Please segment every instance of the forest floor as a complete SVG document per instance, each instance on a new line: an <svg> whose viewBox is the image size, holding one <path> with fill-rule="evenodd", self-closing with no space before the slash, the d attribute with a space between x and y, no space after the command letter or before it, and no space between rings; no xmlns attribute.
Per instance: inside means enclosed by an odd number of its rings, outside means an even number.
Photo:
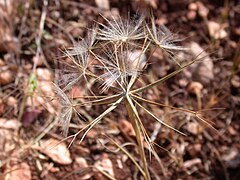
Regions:
<svg viewBox="0 0 240 180"><path fill-rule="evenodd" d="M79 41L96 22L106 23L103 17L109 19L113 17L126 19L151 10L157 25L163 24L184 39L181 45L189 48L189 52L178 52L176 58L188 59L190 53L196 56L203 52L206 56L202 62L194 65L168 80L164 84L147 91L145 95L148 99L174 106L199 111L210 121L214 128L182 114L170 112L168 108L163 108L155 106L148 106L155 115L163 117L166 122L188 135L184 136L160 125L140 111L140 115L148 133L160 147L155 146L157 157L152 156L148 163L152 179L217 179L236 180L240 179L240 51L240 2L236 0L222 0L216 1L198 0L166 0L162 1L152 0L91 0L87 1L67 0L41 0L37 1L25 0L16 1L12 0L0 0L0 171L0 179L18 180L45 179L107 179L106 173L117 179L142 179L141 175L137 168L127 154L117 148L112 140L123 146L138 163L139 158L133 130L128 118L126 110L121 106L107 116L89 132L80 145L78 136L71 145L72 138L63 139L61 126L58 122L59 104L49 98L55 96L52 86L52 82L56 82L62 67L59 62L64 60L63 51L73 46L73 41ZM178 67L160 51L156 51L149 59L150 63L146 70L147 74L142 78L143 82L152 82L174 71ZM86 117L97 117L107 106L88 106L79 111ZM83 128L82 123L77 121L77 117L73 117L68 134L70 136ZM84 88L76 86L72 91L72 96L79 96L83 94Z"/></svg>

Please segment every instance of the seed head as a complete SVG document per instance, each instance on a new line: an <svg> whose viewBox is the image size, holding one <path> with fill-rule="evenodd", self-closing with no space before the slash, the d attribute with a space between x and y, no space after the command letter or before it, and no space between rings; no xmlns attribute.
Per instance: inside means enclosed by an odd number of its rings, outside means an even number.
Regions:
<svg viewBox="0 0 240 180"><path fill-rule="evenodd" d="M132 51L128 50L130 51L118 51L120 52L115 51L112 53L107 53L107 58L104 58L100 60L102 65L98 67L102 69L103 69L104 73L100 76L101 79L105 79L102 85L103 87L103 91L108 89L112 86L116 86L121 88L122 90L126 91L126 87L128 86L130 77L136 77L140 75L144 68L146 63L146 55L141 51Z"/></svg>
<svg viewBox="0 0 240 180"><path fill-rule="evenodd" d="M62 124L63 130L63 134L66 136L68 132L69 125L72 117L72 115L74 111L73 105L69 98L68 97L58 86L54 84L54 90L58 97L61 107L61 111L59 117L59 119Z"/></svg>
<svg viewBox="0 0 240 180"><path fill-rule="evenodd" d="M150 103L166 107L165 105L152 102L141 97L141 92L142 92L161 83L167 79L182 71L183 69L191 64L182 67L174 72L143 87L137 88L134 86L145 69L147 62L147 53L151 46L159 47L171 55L177 50L185 50L185 48L175 44L182 40L172 33L164 26L156 27L153 17L149 26L145 21L145 17L141 16L138 20L134 20L130 19L124 20L120 18L117 20L113 17L112 22L103 17L107 21L106 25L101 23L97 23L104 28L100 29L95 29L84 39L65 52L72 62L69 66L71 70L65 73L62 77L64 86L63 90L56 88L56 92L60 98L62 109L60 116L64 125L66 130L67 130L73 112L76 111L74 107L79 106L83 107L89 104L95 105L104 104L108 104L111 106L96 118L85 128L87 129L83 136L85 138L86 133L106 115L118 106L122 102L126 103L128 112L133 114L133 118L137 121L146 141L150 144L148 136L141 122L138 112L138 108L142 109L149 115L162 124L178 132L180 132L172 127L156 116L143 106L140 102ZM99 83L102 87L102 91L91 93L95 96L80 97L86 99L94 98L94 100L90 100L86 103L74 104L68 99L64 91L69 90L72 86L77 84L82 78L87 76L93 80L94 84ZM102 92L112 89L115 94L102 97ZM92 90L88 89L87 93ZM93 62L89 62L90 58Z"/></svg>
<svg viewBox="0 0 240 180"><path fill-rule="evenodd" d="M92 32L88 32L87 36L79 42L75 44L72 48L67 51L67 53L71 56L78 56L85 53L89 53L89 50L93 49L93 46L96 40L97 31L94 27L94 29L90 31Z"/></svg>
<svg viewBox="0 0 240 180"><path fill-rule="evenodd" d="M92 50L96 39L96 31L97 30L93 29L90 34L89 32L86 38L77 43L71 48L65 51L65 55L69 57L71 61L71 64L67 64L67 68L62 75L59 83L63 86L63 91L69 90L74 85L79 82L82 78L86 76L87 72L87 68L89 67L89 58L90 54L89 51Z"/></svg>
<svg viewBox="0 0 240 180"><path fill-rule="evenodd" d="M107 25L105 25L101 23L98 24L104 27L102 28L104 29L100 29L98 33L98 39L100 40L118 43L125 43L131 41L139 40L144 38L145 36L145 34L143 30L143 22L145 17L143 16L142 16L137 20L129 20L131 19L124 20L121 18L120 17L116 20L113 16L113 20L111 21L107 20L104 16L104 18L107 22Z"/></svg>
<svg viewBox="0 0 240 180"><path fill-rule="evenodd" d="M172 33L166 26L162 25L161 24L159 28L156 27L154 18L152 16L151 21L151 29L147 24L147 28L150 35L150 40L156 45L160 48L164 50L168 53L173 54L173 51L180 50L185 50L187 49L181 46L176 45L176 43L182 41L182 39L178 38L177 35Z"/></svg>

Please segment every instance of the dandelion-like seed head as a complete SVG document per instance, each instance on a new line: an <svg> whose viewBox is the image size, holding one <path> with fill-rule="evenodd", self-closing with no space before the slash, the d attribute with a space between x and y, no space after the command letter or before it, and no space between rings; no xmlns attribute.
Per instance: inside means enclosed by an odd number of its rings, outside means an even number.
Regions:
<svg viewBox="0 0 240 180"><path fill-rule="evenodd" d="M104 27L102 28L104 29L100 29L98 33L98 39L100 40L118 43L125 43L130 41L134 41L142 39L145 37L145 33L143 30L143 22L145 17L143 16L142 16L137 20L132 20L128 19L124 20L120 17L117 19L113 17L113 20L111 21L107 20L104 16L104 18L107 22L107 25L105 25L101 23L98 24Z"/></svg>
<svg viewBox="0 0 240 180"><path fill-rule="evenodd" d="M138 19L128 19L124 20L120 18L118 20L114 17L111 21L103 17L106 21L106 25L101 23L97 23L104 28L100 29L95 28L87 34L87 37L78 42L71 48L65 51L65 55L71 59L71 64L68 64L69 69L66 70L66 73L61 76L63 88L57 90L57 94L62 98L60 98L63 109L61 116L67 126L71 118L71 114L74 110L71 105L71 101L66 98L66 95L61 95L66 91L71 89L75 85L82 85L81 81L84 76L84 80L90 79L100 84L103 90L98 92L100 96L103 92L107 93L111 89L118 94L111 99L115 100L115 104L114 107L124 99L131 104L136 101L134 94L149 88L161 82L161 81L151 84L145 88L135 89L134 85L144 71L147 64L147 52L151 46L156 46L170 53L174 50L183 50L183 48L174 44L180 40L164 26L156 27L154 20L154 18L151 18L151 22L149 26L145 21L145 17L143 15ZM93 63L88 62L91 59ZM88 89L87 93L92 91ZM96 97L94 92L93 95Z"/></svg>
<svg viewBox="0 0 240 180"><path fill-rule="evenodd" d="M162 49L168 53L173 54L173 51L185 50L187 49L181 46L177 45L176 44L176 43L182 41L177 35L172 33L166 26L162 25L161 24L159 28L156 27L154 18L152 16L151 21L151 27L147 26L148 32L150 35L150 40L154 42L158 47Z"/></svg>
<svg viewBox="0 0 240 180"><path fill-rule="evenodd" d="M188 113L205 122L205 119L198 115L196 112L151 101L142 96L143 92L165 81L180 72L198 60L195 60L180 67L175 71L142 87L138 87L142 75L148 63L147 55L151 54L151 47L158 47L171 55L177 50L186 50L182 47L175 44L182 40L172 33L164 26L157 28L153 16L149 25L145 21L145 17L143 15L137 20L128 19L124 20L120 18L117 20L114 18L110 21L103 17L107 21L106 25L101 23L97 23L104 28L100 29L95 29L89 33L86 38L76 44L71 48L64 52L71 59L71 64L68 64L69 69L65 74L61 76L63 83L63 88L55 87L55 91L59 98L62 109L59 117L63 125L65 134L67 133L72 114L77 112L75 108L76 106L83 108L89 105L97 105L104 104L109 106L98 116L94 118L89 118L90 122L74 135L74 138L83 132L80 143L89 131L106 116L121 104L124 104L129 115L129 119L133 126L138 144L139 150L144 167L142 173L146 178L144 179L149 179L148 169L144 153L144 147L141 136L143 137L149 147L149 151L154 151L152 147L151 140L143 124L138 110L140 109L150 117L165 126L181 134L184 134L173 127L157 116L145 107L145 103L162 107L167 107L173 110ZM77 85L85 87L86 93L80 97L76 102L69 99L65 92L73 87L73 85ZM90 79L93 83L89 86L100 84L103 90L98 92L95 88L93 93L87 84L78 83L82 80L82 76L86 80Z"/></svg>
<svg viewBox="0 0 240 180"><path fill-rule="evenodd" d="M89 32L88 33L86 37L79 42L75 44L74 45L73 47L68 50L68 54L72 56L76 56L80 55L84 53L89 53L89 50L93 49L93 46L96 40L97 31L95 27L94 29Z"/></svg>
<svg viewBox="0 0 240 180"><path fill-rule="evenodd" d="M77 83L84 77L86 78L87 70L89 66L90 52L93 48L94 44L96 40L96 29L95 29L88 33L86 38L77 43L71 48L70 48L64 52L67 57L71 60L71 64L67 64L65 63L67 69L63 71L63 72L60 79L60 85L63 86L63 91L69 90L71 88Z"/></svg>
<svg viewBox="0 0 240 180"><path fill-rule="evenodd" d="M146 62L146 56L142 51L138 50L134 50L134 51L129 50L127 51L115 51L111 53L106 53L107 57L100 60L101 62L101 66L98 66L105 72L99 77L104 80L102 84L103 88L103 91L108 89L113 86L118 87L125 91L128 86L130 78L132 77L137 78L143 70L145 66Z"/></svg>
<svg viewBox="0 0 240 180"><path fill-rule="evenodd" d="M63 133L65 137L67 135L69 126L72 116L74 110L72 102L70 100L66 94L56 85L54 85L54 88L53 88L58 97L60 103L61 109L59 116L59 121L61 122L63 129Z"/></svg>
<svg viewBox="0 0 240 180"><path fill-rule="evenodd" d="M70 48L64 52L71 59L74 64L80 67L84 70L88 67L89 63L89 55L91 50L93 49L95 41L96 41L96 33L97 33L96 29L91 30L93 31L88 32L87 36L79 42L75 44L72 48Z"/></svg>

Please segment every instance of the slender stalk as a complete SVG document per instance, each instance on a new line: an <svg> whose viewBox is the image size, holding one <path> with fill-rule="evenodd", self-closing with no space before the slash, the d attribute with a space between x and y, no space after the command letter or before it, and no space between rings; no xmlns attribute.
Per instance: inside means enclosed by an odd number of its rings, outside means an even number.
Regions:
<svg viewBox="0 0 240 180"><path fill-rule="evenodd" d="M143 142L141 138L141 130L138 123L136 116L135 116L132 108L131 107L131 106L127 100L125 100L125 103L126 107L129 117L129 118L134 129L136 135L136 139L138 144L138 147L142 163L143 163L144 172L144 177L146 180L150 180L151 179L150 176L148 169L147 161L146 158L144 149Z"/></svg>
<svg viewBox="0 0 240 180"><path fill-rule="evenodd" d="M186 64L182 66L176 70L169 74L165 76L160 79L159 79L152 83L145 86L131 91L131 93L139 93L151 88L164 82L174 76L181 72L188 67L197 62L200 62L206 57L210 55L207 55L200 57L201 53L200 54L193 59L193 60Z"/></svg>

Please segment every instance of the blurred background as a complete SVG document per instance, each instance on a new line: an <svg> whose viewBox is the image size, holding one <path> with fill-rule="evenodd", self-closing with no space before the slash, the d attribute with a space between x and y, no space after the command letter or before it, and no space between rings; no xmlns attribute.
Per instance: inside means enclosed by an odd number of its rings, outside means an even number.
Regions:
<svg viewBox="0 0 240 180"><path fill-rule="evenodd" d="M149 162L150 171L153 179L218 179L235 180L240 179L240 51L239 41L240 33L240 1L236 0L141 0L41 0L0 0L0 169L0 178L13 180L20 179L107 179L104 171L116 179L141 179L136 167L126 154L116 148L106 136L102 136L103 132L123 146L126 142L135 142L135 136L124 109L119 112L113 112L89 132L82 144L78 145L78 137L68 149L72 139L63 139L57 118L59 102L53 101L55 94L51 87L58 77L58 72L62 70L59 61L64 61L63 51L71 46L82 38L96 22L106 23L103 16L109 19L130 18L151 11L156 19L155 24L160 25L166 25L173 33L177 33L183 40L182 45L190 49L186 52L178 52L175 57L177 61L186 61L202 53L204 59L202 63L195 64L172 78L162 85L147 91L145 95L148 99L179 107L194 110L200 110L208 120L212 122L217 131L187 116L169 111L169 109L150 106L152 112L161 117L167 122L188 135L183 136L163 127L148 117L143 115L143 122L149 134L161 148L155 147L158 158L154 157ZM176 64L171 61L160 50L154 52L148 61L150 61L144 81L148 83L164 76L176 69ZM82 108L79 112L86 117L96 117L102 110L102 106ZM74 117L69 130L69 135L76 133L82 127ZM75 86L70 96L81 96L84 91L83 87ZM130 152L134 158L138 159L137 149L134 145L124 147Z"/></svg>

